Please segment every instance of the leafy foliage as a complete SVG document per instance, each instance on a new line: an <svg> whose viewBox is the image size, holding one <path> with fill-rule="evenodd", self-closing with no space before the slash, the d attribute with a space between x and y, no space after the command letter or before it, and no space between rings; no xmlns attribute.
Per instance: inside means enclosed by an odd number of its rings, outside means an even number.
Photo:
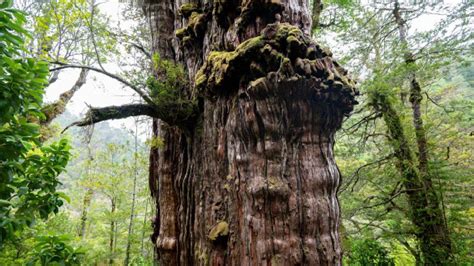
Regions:
<svg viewBox="0 0 474 266"><path fill-rule="evenodd" d="M365 265L390 266L395 265L393 259L389 257L388 251L376 241L371 239L361 239L359 240L355 240L352 244L352 248L350 256L350 265L364 266Z"/></svg>
<svg viewBox="0 0 474 266"><path fill-rule="evenodd" d="M36 244L31 254L32 258L28 264L29 265L34 265L38 262L42 265L63 265L68 266L77 265L81 265L81 257L83 256L84 252L69 245L70 238L66 235L62 235L60 236L40 236L36 238Z"/></svg>
<svg viewBox="0 0 474 266"><path fill-rule="evenodd" d="M47 64L25 56L24 40L28 37L28 33L24 30L23 25L26 19L23 13L11 8L12 1L3 1L0 5L0 22L2 26L0 30L0 172L0 247L7 240L13 239L24 227L32 225L37 217L46 219L50 213L57 212L62 203L64 196L56 191L56 186L60 184L56 177L64 170L69 158L69 146L66 140L62 140L49 146L41 145L39 127L35 122L44 116L40 109L44 92L44 87L47 82L48 69Z"/></svg>
<svg viewBox="0 0 474 266"><path fill-rule="evenodd" d="M170 113L176 113L176 116L183 117L188 117L192 115L196 107L196 102L191 99L189 95L184 94L188 81L186 74L182 66L169 60L162 59L159 54L153 54L153 65L158 77L149 77L147 81L147 85L150 91L150 95L155 103L159 106L166 106L170 109Z"/></svg>

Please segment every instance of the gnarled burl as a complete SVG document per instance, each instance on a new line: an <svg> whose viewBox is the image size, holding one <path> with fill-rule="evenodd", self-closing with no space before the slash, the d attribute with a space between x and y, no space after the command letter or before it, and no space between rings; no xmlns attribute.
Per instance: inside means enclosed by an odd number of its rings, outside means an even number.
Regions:
<svg viewBox="0 0 474 266"><path fill-rule="evenodd" d="M164 139L164 146L151 150L150 187L156 202L157 212L152 239L155 243L161 265L341 265L341 251L338 229L340 218L337 191L340 181L340 174L334 160L333 149L335 132L353 108L356 92L353 82L328 52L308 36L311 20L306 0L225 0L213 1L157 0L146 2L144 6L152 27L154 53L184 66L189 77L189 86L182 95L197 102L197 112L188 126L179 126L154 120L154 134Z"/></svg>

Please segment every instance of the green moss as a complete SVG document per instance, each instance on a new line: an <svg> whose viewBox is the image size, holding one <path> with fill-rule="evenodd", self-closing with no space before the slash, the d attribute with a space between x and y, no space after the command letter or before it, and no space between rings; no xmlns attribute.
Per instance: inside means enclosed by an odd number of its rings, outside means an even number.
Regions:
<svg viewBox="0 0 474 266"><path fill-rule="evenodd" d="M179 10L181 14L183 17L188 18L193 12L197 12L200 11L200 10L197 4L193 3L182 4Z"/></svg>
<svg viewBox="0 0 474 266"><path fill-rule="evenodd" d="M206 15L202 13L193 10L189 15L188 18L188 22L186 26L180 29L179 29L175 32L177 37L182 40L183 43L192 44L192 40L196 38L200 38L203 34L205 30L206 24Z"/></svg>
<svg viewBox="0 0 474 266"><path fill-rule="evenodd" d="M197 261L202 263L198 263L201 265L209 265L209 258L208 253L206 248L203 249L199 247L196 247L195 252L195 256L197 257Z"/></svg>
<svg viewBox="0 0 474 266"><path fill-rule="evenodd" d="M262 37L263 36L256 36L258 37L251 38L240 44L237 48L235 52L239 53L240 54L244 54L259 48L263 47L265 43Z"/></svg>
<svg viewBox="0 0 474 266"><path fill-rule="evenodd" d="M229 226L227 222L223 221L220 222L212 228L208 236L208 238L212 241L218 240L216 239L219 237L228 236L229 232Z"/></svg>
<svg viewBox="0 0 474 266"><path fill-rule="evenodd" d="M147 139L145 143L151 147L149 148L156 148L154 149L161 148L164 146L164 139L161 137L153 137L149 139Z"/></svg>
<svg viewBox="0 0 474 266"><path fill-rule="evenodd" d="M184 39L183 38L186 34L187 30L186 28L182 28L175 31L175 33L176 37L180 39Z"/></svg>
<svg viewBox="0 0 474 266"><path fill-rule="evenodd" d="M333 61L336 69L326 62L320 59L321 55L329 55L330 51L323 50L298 28L287 23L270 24L262 31L262 35L251 38L238 45L234 51L215 51L210 53L205 63L195 76L196 91L210 95L217 93L233 91L240 86L246 86L250 84L253 87L266 85L261 82L251 82L267 76L269 72L274 72L282 78L293 79L308 77L314 75L320 78L327 78L320 86L330 88L335 81L341 81L335 85L337 90L352 90L354 83L344 73L340 73L337 68L337 62ZM323 69L326 74L322 75Z"/></svg>

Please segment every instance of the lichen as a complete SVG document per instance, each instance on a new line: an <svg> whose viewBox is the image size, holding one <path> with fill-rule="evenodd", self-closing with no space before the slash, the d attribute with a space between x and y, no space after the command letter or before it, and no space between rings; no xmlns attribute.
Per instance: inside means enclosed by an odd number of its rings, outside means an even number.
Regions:
<svg viewBox="0 0 474 266"><path fill-rule="evenodd" d="M228 223L224 221L220 221L219 223L212 228L208 236L208 237L211 241L215 241L220 237L224 237L228 236L229 232L229 227Z"/></svg>
<svg viewBox="0 0 474 266"><path fill-rule="evenodd" d="M175 33L176 37L180 39L184 39L183 38L187 33L187 28L181 28L175 31Z"/></svg>
<svg viewBox="0 0 474 266"><path fill-rule="evenodd" d="M196 247L195 251L195 255L197 259L198 262L201 262L200 265L208 265L209 263L209 256L206 248L202 249L199 244L199 247Z"/></svg>

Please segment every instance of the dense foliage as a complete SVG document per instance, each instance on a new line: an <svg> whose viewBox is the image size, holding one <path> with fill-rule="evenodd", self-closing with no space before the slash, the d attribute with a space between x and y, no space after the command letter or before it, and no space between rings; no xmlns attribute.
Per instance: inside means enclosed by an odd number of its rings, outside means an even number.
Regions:
<svg viewBox="0 0 474 266"><path fill-rule="evenodd" d="M11 8L12 1L3 1L0 5L0 67L0 195L0 246L11 240L17 238L23 229L34 224L37 218L47 219L50 213L57 213L63 202L64 195L56 191L56 187L60 184L57 177L64 169L69 158L69 147L67 141L63 140L49 145L43 145L39 127L35 122L44 116L41 110L42 99L48 75L48 65L36 59L24 56L26 51L24 46L25 40L30 34L22 27L26 20L23 13Z"/></svg>

